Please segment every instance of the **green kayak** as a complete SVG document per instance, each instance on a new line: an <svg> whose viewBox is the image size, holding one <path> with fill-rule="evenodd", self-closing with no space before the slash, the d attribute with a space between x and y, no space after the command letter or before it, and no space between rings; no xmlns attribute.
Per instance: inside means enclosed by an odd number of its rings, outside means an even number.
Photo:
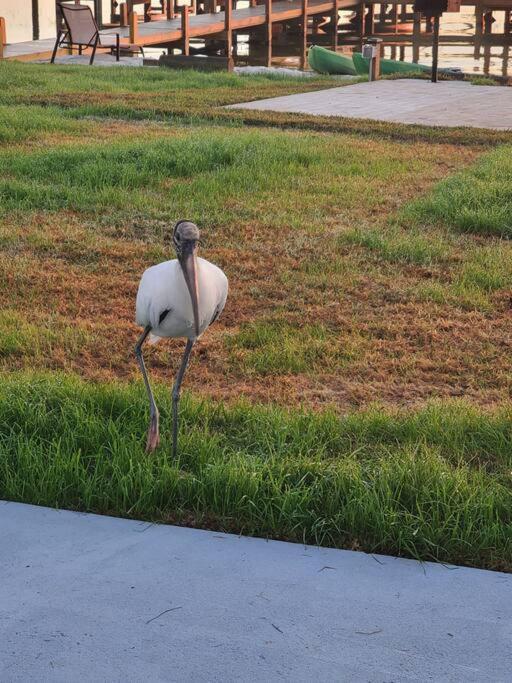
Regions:
<svg viewBox="0 0 512 683"><path fill-rule="evenodd" d="M431 67L426 65L382 58L380 61L380 72L382 76L403 73L422 73L431 74ZM369 60L363 57L361 53L353 52L353 63L358 75L367 75L369 72ZM456 78L462 78L464 74L459 68L449 68L438 68L438 73Z"/></svg>
<svg viewBox="0 0 512 683"><path fill-rule="evenodd" d="M430 67L414 63L381 58L380 63L380 71L381 75L388 75L400 73L430 73ZM357 52L353 52L353 63L357 74L362 75L367 75L369 72L369 60L363 57L361 53Z"/></svg>
<svg viewBox="0 0 512 683"><path fill-rule="evenodd" d="M323 74L332 74L357 75L356 69L351 55L344 55L331 51L319 46L311 46L308 52L308 62L312 69Z"/></svg>

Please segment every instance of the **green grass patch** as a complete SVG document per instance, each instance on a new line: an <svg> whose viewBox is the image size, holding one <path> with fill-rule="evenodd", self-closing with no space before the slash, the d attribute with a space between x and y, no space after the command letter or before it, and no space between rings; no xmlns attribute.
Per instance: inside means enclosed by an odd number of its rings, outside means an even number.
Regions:
<svg viewBox="0 0 512 683"><path fill-rule="evenodd" d="M441 235L424 234L414 230L408 232L390 229L383 226L379 229L367 228L353 228L341 234L339 238L340 244L350 244L360 246L376 254L377 258L394 263L406 263L418 265L430 265L445 258L449 254L450 248L445 239Z"/></svg>
<svg viewBox="0 0 512 683"><path fill-rule="evenodd" d="M48 65L13 62L2 62L0 70L0 100L12 101L19 97L25 98L29 92L39 96L87 94L92 101L97 93L126 95L137 94L141 103L144 95L154 95L163 100L178 96L184 91L187 96L192 91L210 92L215 100L215 92L230 90L235 92L235 96L249 89L254 93L261 91L265 94L265 90L287 89L301 91L341 84L336 80L320 76L309 79L301 79L268 73L244 76L226 72L204 72L191 69L174 70L165 68L143 69L135 69L111 67L99 68L78 67L74 65Z"/></svg>
<svg viewBox="0 0 512 683"><path fill-rule="evenodd" d="M241 369L261 375L282 374L295 374L317 372L334 372L343 365L347 364L357 353L356 344L340 344L340 339L323 325L303 325L298 328L285 321L271 320L244 324L236 334L226 337L226 344L232 352L233 360Z"/></svg>
<svg viewBox="0 0 512 683"><path fill-rule="evenodd" d="M59 108L51 107L46 108L18 105L0 106L0 143L17 143L33 138L37 138L46 133L73 134L79 135L89 127L90 123L65 116ZM2 69L0 65L0 74Z"/></svg>
<svg viewBox="0 0 512 683"><path fill-rule="evenodd" d="M410 141L425 141L444 144L448 142L473 146L500 144L512 140L512 134L507 131L491 131L472 129L417 126L344 118L260 111L223 109L225 105L352 84L332 77L292 78L269 74L241 75L222 73L203 73L191 70L96 68L3 62L0 66L0 104L23 104L61 107L71 117L107 117L134 120L154 120L202 122L206 120L242 125L263 126L355 134L366 137L374 137Z"/></svg>
<svg viewBox="0 0 512 683"><path fill-rule="evenodd" d="M488 153L472 166L439 183L435 190L427 196L411 204L404 214L404 219L411 219L420 224L442 223L457 231L504 237L508 239L512 237L512 147L507 145Z"/></svg>
<svg viewBox="0 0 512 683"><path fill-rule="evenodd" d="M57 350L69 353L79 353L82 347L88 340L87 333L78 326L69 324L57 316L51 316L44 320L37 318L30 319L14 310L4 309L0 311L0 361L12 357L25 357L38 358L44 356L51 357Z"/></svg>
<svg viewBox="0 0 512 683"><path fill-rule="evenodd" d="M468 248L462 261L454 271L450 281L441 282L437 281L420 284L416 291L420 299L432 301L439 304L453 304L469 310L473 309L486 311L492 309L492 296L495 292L512 287L512 245L507 241L495 240L484 246Z"/></svg>
<svg viewBox="0 0 512 683"><path fill-rule="evenodd" d="M104 144L74 144L43 149L26 149L8 148L0 153L0 211L7 212L38 210L55 211L65 209L103 216L116 213L124 218L140 216L145 220L170 221L182 215L192 216L203 226L255 220L272 225L312 226L343 209L359 206L361 193L365 189L365 210L383 207L382 186L390 179L408 178L429 169L429 163L390 143L376 142L361 148L356 139L349 137L337 138L334 147L330 137L318 134L203 127L178 127L174 135L140 141L123 139Z"/></svg>
<svg viewBox="0 0 512 683"><path fill-rule="evenodd" d="M160 521L182 522L186 520L218 529L279 538L502 569L512 568L511 409L488 414L480 413L462 403L433 405L419 412L390 413L369 411L340 419L329 413L316 415L240 404L231 407L184 398L179 462L170 462L168 438L153 458L142 452L148 407L141 387L86 384L71 377L3 376L0 403L0 496L6 499ZM168 390L158 390L164 428L169 426Z"/></svg>

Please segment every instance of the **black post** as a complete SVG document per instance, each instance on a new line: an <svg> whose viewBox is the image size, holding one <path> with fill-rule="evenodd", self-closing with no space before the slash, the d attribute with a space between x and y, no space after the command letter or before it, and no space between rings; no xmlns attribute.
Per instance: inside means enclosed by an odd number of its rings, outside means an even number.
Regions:
<svg viewBox="0 0 512 683"><path fill-rule="evenodd" d="M439 35L440 15L436 14L434 17L433 35L432 54L432 72L431 79L432 83L436 83L438 74L438 61L439 39Z"/></svg>
<svg viewBox="0 0 512 683"><path fill-rule="evenodd" d="M94 0L94 12L95 18L97 23L100 28L101 29L103 25L103 15L102 0Z"/></svg>
<svg viewBox="0 0 512 683"><path fill-rule="evenodd" d="M32 0L32 30L33 40L39 40L40 36L39 13L39 4L38 0Z"/></svg>

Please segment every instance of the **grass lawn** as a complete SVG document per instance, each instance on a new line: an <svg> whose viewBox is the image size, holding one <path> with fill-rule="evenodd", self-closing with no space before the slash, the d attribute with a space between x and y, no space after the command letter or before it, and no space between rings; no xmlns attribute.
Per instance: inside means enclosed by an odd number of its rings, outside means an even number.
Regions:
<svg viewBox="0 0 512 683"><path fill-rule="evenodd" d="M254 111L249 121L220 105L331 85L332 81L130 69L96 69L0 63L0 368L5 388L0 397L0 497L33 502L508 570L512 568L511 344L512 226L512 138L507 134L378 125L363 129L360 123L315 121L307 117L269 118ZM202 253L225 270L232 286L225 313L197 346L186 382L179 464L169 462L167 438L154 459L142 453L147 411L134 359L134 299L140 275L148 265L172 257L170 226L184 216L203 228ZM170 340L146 352L150 371L158 386L164 431L169 427L167 398L183 342Z"/></svg>

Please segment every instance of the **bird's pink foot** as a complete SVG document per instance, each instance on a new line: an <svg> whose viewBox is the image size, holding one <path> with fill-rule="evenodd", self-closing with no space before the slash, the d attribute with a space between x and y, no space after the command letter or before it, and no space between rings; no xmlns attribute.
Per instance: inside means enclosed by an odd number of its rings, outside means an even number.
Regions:
<svg viewBox="0 0 512 683"><path fill-rule="evenodd" d="M158 414L151 419L150 425L148 431L146 449L146 453L153 453L159 445L160 441L159 431L159 427Z"/></svg>

